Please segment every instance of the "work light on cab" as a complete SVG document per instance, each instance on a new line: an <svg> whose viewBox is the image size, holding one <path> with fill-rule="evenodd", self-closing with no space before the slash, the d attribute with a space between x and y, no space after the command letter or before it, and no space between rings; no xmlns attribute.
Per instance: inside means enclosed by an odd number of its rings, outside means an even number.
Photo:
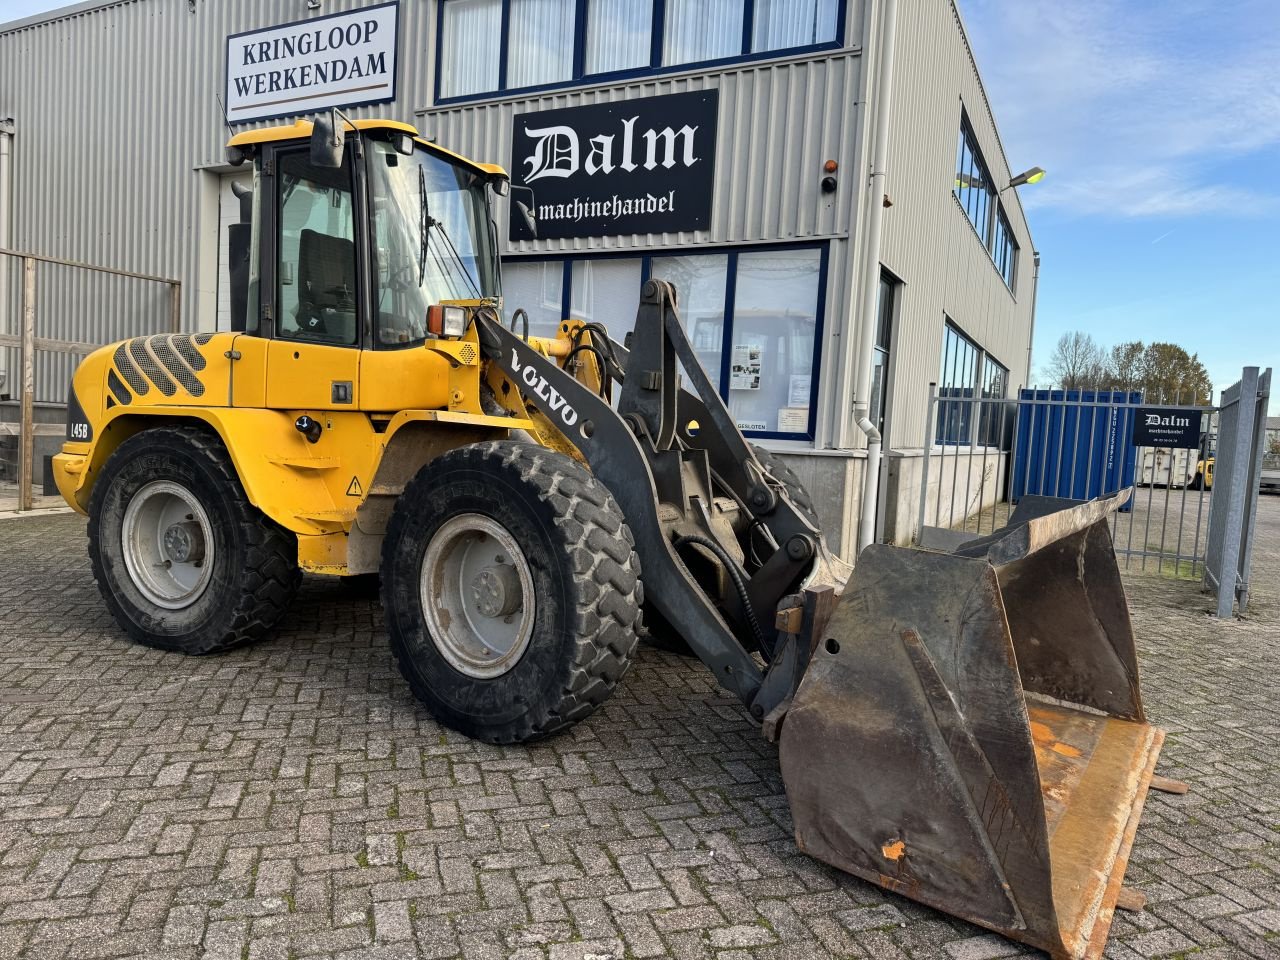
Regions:
<svg viewBox="0 0 1280 960"><path fill-rule="evenodd" d="M460 306L436 304L429 307L427 313L427 327L429 332L437 337L454 338L461 337L465 334L468 320L466 310Z"/></svg>

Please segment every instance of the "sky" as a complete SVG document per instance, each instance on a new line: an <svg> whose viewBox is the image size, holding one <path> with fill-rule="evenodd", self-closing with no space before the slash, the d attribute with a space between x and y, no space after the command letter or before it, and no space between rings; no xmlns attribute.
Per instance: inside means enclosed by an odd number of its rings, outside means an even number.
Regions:
<svg viewBox="0 0 1280 960"><path fill-rule="evenodd" d="M1128 340L1173 342L1200 356L1218 392L1238 379L1243 365L1280 368L1280 2L1267 0L960 0L961 10L1010 165L1014 173L1036 164L1049 171L1042 182L1018 188L1042 262L1033 353L1037 376L1063 332L1084 331L1105 347Z"/></svg>
<svg viewBox="0 0 1280 960"><path fill-rule="evenodd" d="M1049 172L1042 182L1018 188L1042 262L1037 305L1033 379L1044 381L1043 367L1059 337L1067 331L1085 331L1105 347L1128 340L1175 342L1201 358L1217 391L1236 381L1243 365L1280 368L1280 0L958 0L1012 171L1039 164ZM0 0L0 23L67 4L53 0Z"/></svg>
<svg viewBox="0 0 1280 960"><path fill-rule="evenodd" d="M0 0L0 24L24 18L35 14L65 6L71 5L77 0Z"/></svg>

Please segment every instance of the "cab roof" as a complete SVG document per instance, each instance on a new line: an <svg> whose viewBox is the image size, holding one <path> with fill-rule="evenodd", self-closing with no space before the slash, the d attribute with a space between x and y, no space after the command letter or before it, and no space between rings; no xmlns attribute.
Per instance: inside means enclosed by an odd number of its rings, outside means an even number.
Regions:
<svg viewBox="0 0 1280 960"><path fill-rule="evenodd" d="M487 176L508 177L506 170L501 165L478 162L442 147L423 138L414 126L393 120L381 119L359 119L351 122L358 131L383 130L407 133L428 150L445 158L464 164ZM227 143L227 147L239 147L310 138L313 127L312 121L300 119L291 124L252 129L235 134Z"/></svg>

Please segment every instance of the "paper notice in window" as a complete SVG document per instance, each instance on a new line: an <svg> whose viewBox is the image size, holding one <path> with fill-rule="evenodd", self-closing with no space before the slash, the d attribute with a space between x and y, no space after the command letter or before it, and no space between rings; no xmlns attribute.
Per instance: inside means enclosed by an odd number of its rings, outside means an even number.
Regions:
<svg viewBox="0 0 1280 960"><path fill-rule="evenodd" d="M761 382L762 356L763 350L762 346L751 344L734 344L732 352L732 361L730 383L730 390L759 390Z"/></svg>
<svg viewBox="0 0 1280 960"><path fill-rule="evenodd" d="M809 407L788 407L780 408L778 412L778 422L777 431L787 433L804 433L808 431L809 415Z"/></svg>
<svg viewBox="0 0 1280 960"><path fill-rule="evenodd" d="M810 401L811 389L811 375L791 375L789 379L788 405L792 407L803 406L807 408Z"/></svg>

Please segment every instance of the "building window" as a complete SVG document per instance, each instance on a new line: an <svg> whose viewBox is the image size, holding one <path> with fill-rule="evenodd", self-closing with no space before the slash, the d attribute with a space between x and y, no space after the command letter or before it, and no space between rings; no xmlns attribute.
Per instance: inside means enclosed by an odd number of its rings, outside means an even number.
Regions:
<svg viewBox="0 0 1280 960"><path fill-rule="evenodd" d="M1008 370L947 319L945 329L942 362L938 390L939 400L935 436L936 442L944 444L973 444L999 446L1001 427L998 404L974 402L979 398L990 400L1005 398L1007 388Z"/></svg>
<svg viewBox="0 0 1280 960"><path fill-rule="evenodd" d="M845 0L440 0L437 99L445 100L582 82L598 76L635 75L683 66L839 46Z"/></svg>
<svg viewBox="0 0 1280 960"><path fill-rule="evenodd" d="M585 49L585 73L590 76L649 67L652 51L653 0L588 0L587 13L587 31Z"/></svg>
<svg viewBox="0 0 1280 960"><path fill-rule="evenodd" d="M954 195L965 212L1007 286L1012 290L1014 285L1017 244L988 169L966 115L962 115L954 188Z"/></svg>
<svg viewBox="0 0 1280 960"><path fill-rule="evenodd" d="M663 61L665 65L674 65L724 59L742 53L744 0L665 0L666 16Z"/></svg>
<svg viewBox="0 0 1280 960"><path fill-rule="evenodd" d="M993 241L991 252L997 267L1010 290L1014 289L1016 256L1018 248L1002 206L997 211Z"/></svg>
<svg viewBox="0 0 1280 960"><path fill-rule="evenodd" d="M573 75L573 42L576 0L509 0L509 27L512 40L508 46L507 85L514 88L531 87L568 81Z"/></svg>
<svg viewBox="0 0 1280 960"><path fill-rule="evenodd" d="M554 337L558 323L566 317L606 323L612 337L621 341L633 327L642 285L649 278L667 279L677 287L681 319L697 356L741 429L754 436L800 439L812 438L818 356L824 307L827 247L823 245L633 258L610 257L508 261L503 277L504 298L508 312L524 306L531 318L530 333Z"/></svg>
<svg viewBox="0 0 1280 960"><path fill-rule="evenodd" d="M999 447L1003 448L1005 423L1002 404L989 402L980 404L979 420L977 442L981 445ZM982 399L989 401L1005 399L1007 394L1008 370L988 354L984 354L982 362L980 381Z"/></svg>
<svg viewBox="0 0 1280 960"><path fill-rule="evenodd" d="M810 248L768 252L747 252L737 255L736 281L732 293L730 352L727 365L722 358L721 391L723 395L727 368L729 409L740 429L770 433L809 433L821 268L821 250Z"/></svg>
<svg viewBox="0 0 1280 960"><path fill-rule="evenodd" d="M989 173L966 116L962 117L954 192L985 246L989 246L991 228L990 210L996 199Z"/></svg>
<svg viewBox="0 0 1280 960"><path fill-rule="evenodd" d="M498 37L501 29L502 0L450 0L441 5L441 49L449 54L441 63L438 94L442 97L456 97L488 92L499 88L499 61L491 52L494 39Z"/></svg>
<svg viewBox="0 0 1280 960"><path fill-rule="evenodd" d="M833 40L837 33L838 0L756 0L753 19L752 50L758 52L816 45Z"/></svg>

